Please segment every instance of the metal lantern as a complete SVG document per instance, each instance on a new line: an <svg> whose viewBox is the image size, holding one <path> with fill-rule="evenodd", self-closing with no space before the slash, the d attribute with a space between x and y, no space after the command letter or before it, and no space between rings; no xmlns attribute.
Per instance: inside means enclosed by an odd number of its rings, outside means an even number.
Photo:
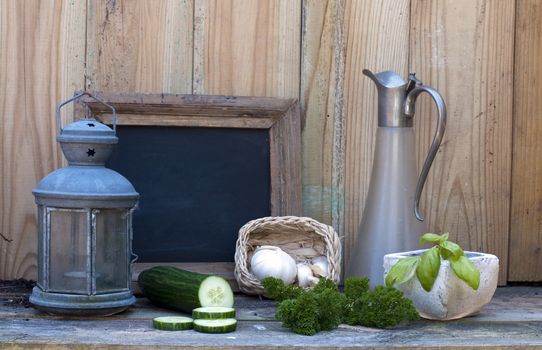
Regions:
<svg viewBox="0 0 542 350"><path fill-rule="evenodd" d="M136 206L139 196L130 182L120 174L104 166L118 139L116 135L116 113L114 108L85 91L60 104L57 108L59 135L57 139L68 162L68 166L54 171L41 180L33 191L38 209L38 279L29 301L37 308L50 313L78 315L110 315L124 310L135 302L131 289L131 243L132 211ZM62 128L60 114L61 107L85 95L89 96L112 109L113 129L93 119L81 119Z"/></svg>

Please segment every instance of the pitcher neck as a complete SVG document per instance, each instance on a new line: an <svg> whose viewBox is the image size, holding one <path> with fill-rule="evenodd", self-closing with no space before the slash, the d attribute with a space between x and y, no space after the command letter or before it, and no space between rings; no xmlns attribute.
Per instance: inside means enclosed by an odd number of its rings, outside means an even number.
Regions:
<svg viewBox="0 0 542 350"><path fill-rule="evenodd" d="M413 127L413 118L404 114L404 102L406 97L406 93L405 89L401 87L402 88L384 89L378 89L378 127Z"/></svg>
<svg viewBox="0 0 542 350"><path fill-rule="evenodd" d="M376 84L378 95L378 126L383 127L412 127L413 123L412 116L406 114L404 105L407 94L410 89L417 81L413 81L412 75L407 82L398 74L392 71L385 71L378 73L374 73L367 69L363 69L363 74L370 78Z"/></svg>

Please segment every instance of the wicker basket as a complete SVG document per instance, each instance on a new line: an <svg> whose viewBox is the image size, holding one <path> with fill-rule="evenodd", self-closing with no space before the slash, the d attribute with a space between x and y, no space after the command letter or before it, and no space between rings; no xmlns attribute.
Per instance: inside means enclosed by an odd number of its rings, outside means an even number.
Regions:
<svg viewBox="0 0 542 350"><path fill-rule="evenodd" d="M258 279L250 271L250 261L256 247L264 245L273 245L279 247L294 258L298 263L317 256L327 255L329 266L329 278L338 283L340 278L341 256L341 245L338 235L332 227L321 223L311 218L305 217L285 216L283 217L265 217L248 222L239 230L239 237L236 244L235 263L235 277L238 283L240 290L248 294L263 295L264 290Z"/></svg>

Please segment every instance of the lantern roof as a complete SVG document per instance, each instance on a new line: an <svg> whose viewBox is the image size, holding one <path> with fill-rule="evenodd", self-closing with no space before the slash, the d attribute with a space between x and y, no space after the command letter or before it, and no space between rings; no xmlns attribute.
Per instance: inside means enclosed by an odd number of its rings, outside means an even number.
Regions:
<svg viewBox="0 0 542 350"><path fill-rule="evenodd" d="M102 208L126 208L135 206L139 197L139 195L129 180L114 170L99 166L92 167L88 166L75 166L71 165L52 172L42 179L33 190L37 204L51 206L81 208L87 207Z"/></svg>

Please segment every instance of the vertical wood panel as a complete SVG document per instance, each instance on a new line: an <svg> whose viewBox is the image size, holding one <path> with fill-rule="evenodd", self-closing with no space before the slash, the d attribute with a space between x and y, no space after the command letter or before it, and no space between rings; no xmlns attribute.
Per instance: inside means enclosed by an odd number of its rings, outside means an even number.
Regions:
<svg viewBox="0 0 542 350"><path fill-rule="evenodd" d="M300 65L300 42L301 0L271 0L267 1L249 0L195 0L194 65L194 94L220 94L289 97L299 97Z"/></svg>
<svg viewBox="0 0 542 350"><path fill-rule="evenodd" d="M344 75L344 48L343 41L344 1L338 0L323 1L319 0L305 0L303 4L302 40L301 47L301 99L303 126L303 186L304 214L327 224L333 224L340 233L340 216L336 213L340 211L343 196L341 184L335 180L342 171L343 156L342 137L342 94Z"/></svg>
<svg viewBox="0 0 542 350"><path fill-rule="evenodd" d="M142 0L138 1L122 0L115 1L97 0L89 0L89 6L87 44L87 89L120 92L150 92L191 93L192 89L193 25L193 0Z"/></svg>
<svg viewBox="0 0 542 350"><path fill-rule="evenodd" d="M509 281L542 281L542 143L541 139L542 131L542 70L540 58L542 54L542 2L534 0L517 1L515 58L514 127L512 190L512 203L510 229L510 254Z"/></svg>
<svg viewBox="0 0 542 350"><path fill-rule="evenodd" d="M37 247L36 220L36 209L31 190L41 178L61 164L61 156L55 140L57 130L56 125L55 107L61 100L73 95L74 90L82 89L84 85L86 3L82 1L54 1L24 0L24 1L0 1L0 78L0 145L0 234L0 279L24 277L36 279L36 251Z"/></svg>
<svg viewBox="0 0 542 350"><path fill-rule="evenodd" d="M376 92L372 83L360 73L364 67L377 71L390 69L407 76L408 68L443 94L449 109L448 131L424 190L423 206L430 230L446 230L466 248L496 253L501 260L501 283L505 280L510 229L510 281L542 280L540 167L542 150L538 138L542 71L539 66L542 7L537 0L510 0L377 0L373 1L315 0L116 0L61 1L15 0L0 2L0 232L6 239L0 238L0 278L35 277L35 208L31 191L38 180L63 162L55 141L54 108L59 101L84 87L106 91L197 93L300 97L303 114L303 171L305 214L332 224L345 236L346 256L355 239L369 183L376 126ZM415 123L418 164L423 160L434 131L435 112L428 97L420 97ZM514 77L514 17L517 12ZM514 115L514 150L512 162L512 111ZM517 88L512 101L513 78Z"/></svg>
<svg viewBox="0 0 542 350"><path fill-rule="evenodd" d="M445 138L429 175L424 194L424 209L430 229L436 231L449 231L451 239L458 241L465 249L495 253L501 261L500 282L506 282L508 232L509 228L512 105L512 92L514 13L513 1L503 0L494 1L450 0L440 1L412 0L411 42L411 68L421 80L439 90L447 104L449 118ZM419 165L423 161L434 133L436 112L429 97L422 97L418 104L415 126L417 143L417 154Z"/></svg>
<svg viewBox="0 0 542 350"><path fill-rule="evenodd" d="M345 260L347 265L351 248L354 244L361 219L370 178L374 151L375 134L377 126L377 98L374 83L362 75L362 69L367 68L375 72L386 70L392 70L404 76L407 75L409 38L409 0L381 0L377 1L348 1L345 14L346 55L345 72L345 88L344 95L346 119L345 138L345 204L344 208Z"/></svg>

